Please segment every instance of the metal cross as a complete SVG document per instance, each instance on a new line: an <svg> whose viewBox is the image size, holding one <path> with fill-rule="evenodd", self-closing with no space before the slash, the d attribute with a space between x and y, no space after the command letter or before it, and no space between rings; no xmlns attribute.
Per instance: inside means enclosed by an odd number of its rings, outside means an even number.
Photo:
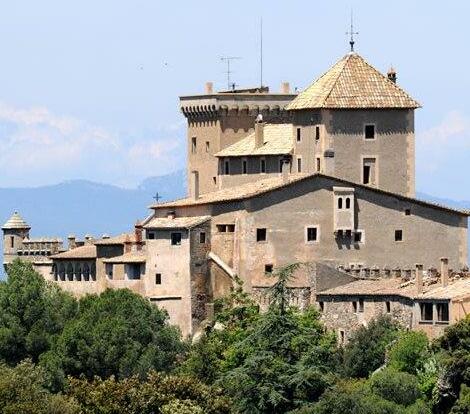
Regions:
<svg viewBox="0 0 470 414"><path fill-rule="evenodd" d="M355 45L354 36L359 34L359 32L354 32L353 12L351 9L351 11L350 30L346 32L346 35L350 35L350 42L351 52L355 51L354 50L354 43Z"/></svg>
<svg viewBox="0 0 470 414"><path fill-rule="evenodd" d="M159 195L158 191L154 197L153 197L156 201L158 203L160 199L164 198L163 197Z"/></svg>

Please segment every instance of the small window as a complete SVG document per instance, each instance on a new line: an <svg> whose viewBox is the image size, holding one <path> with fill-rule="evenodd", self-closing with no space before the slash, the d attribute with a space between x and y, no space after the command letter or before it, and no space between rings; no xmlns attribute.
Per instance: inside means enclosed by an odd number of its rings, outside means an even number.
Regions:
<svg viewBox="0 0 470 414"><path fill-rule="evenodd" d="M266 173L266 161L263 157L260 161L260 173Z"/></svg>
<svg viewBox="0 0 470 414"><path fill-rule="evenodd" d="M320 126L316 126L315 129L315 140L317 140L317 142L320 138Z"/></svg>
<svg viewBox="0 0 470 414"><path fill-rule="evenodd" d="M217 183L217 177L215 176L212 177L213 181L213 184L216 185Z"/></svg>
<svg viewBox="0 0 470 414"><path fill-rule="evenodd" d="M363 184L370 184L371 172L371 166L369 165L363 165Z"/></svg>
<svg viewBox="0 0 470 414"><path fill-rule="evenodd" d="M182 235L180 232L174 232L176 233L171 233L171 245L174 246L179 246L181 245Z"/></svg>
<svg viewBox="0 0 470 414"><path fill-rule="evenodd" d="M375 139L375 125L371 124L367 124L369 125L365 125L365 139Z"/></svg>
<svg viewBox="0 0 470 414"><path fill-rule="evenodd" d="M223 224L220 224L216 225L217 230L219 233L223 233L227 231L227 226Z"/></svg>
<svg viewBox="0 0 470 414"><path fill-rule="evenodd" d="M406 210L405 208L405 214L406 216L410 216L411 214L411 209L407 208Z"/></svg>
<svg viewBox="0 0 470 414"><path fill-rule="evenodd" d="M350 207L351 201L349 197L347 197L345 201L345 207L346 209L350 209Z"/></svg>
<svg viewBox="0 0 470 414"><path fill-rule="evenodd" d="M265 273L267 273L271 274L273 271L273 265L271 264L265 264Z"/></svg>
<svg viewBox="0 0 470 414"><path fill-rule="evenodd" d="M345 331L343 330L341 330L339 331L340 335L340 343L343 344L344 344L345 340Z"/></svg>
<svg viewBox="0 0 470 414"><path fill-rule="evenodd" d="M395 241L403 241L403 231L401 230L395 230Z"/></svg>
<svg viewBox="0 0 470 414"><path fill-rule="evenodd" d="M283 159L280 159L279 162L279 171L281 174L283 170L283 166L284 162Z"/></svg>
<svg viewBox="0 0 470 414"><path fill-rule="evenodd" d="M317 157L316 160L316 171L319 172L321 171L321 159Z"/></svg>
<svg viewBox="0 0 470 414"><path fill-rule="evenodd" d="M194 155L196 153L197 149L197 139L196 137L192 137L191 142L191 151Z"/></svg>
<svg viewBox="0 0 470 414"><path fill-rule="evenodd" d="M314 242L318 240L318 231L317 227L308 227L307 230L307 242Z"/></svg>
<svg viewBox="0 0 470 414"><path fill-rule="evenodd" d="M205 148L206 152L209 152L210 150L210 143L211 142L207 141L205 143Z"/></svg>
<svg viewBox="0 0 470 414"><path fill-rule="evenodd" d="M437 305L436 303L437 316L437 320L440 322L449 322L449 307L448 303L438 303Z"/></svg>
<svg viewBox="0 0 470 414"><path fill-rule="evenodd" d="M265 228L258 228L256 231L256 238L257 242L262 242L267 240L267 229Z"/></svg>
<svg viewBox="0 0 470 414"><path fill-rule="evenodd" d="M357 303L358 302L354 301L352 303L352 308L354 313L357 313L358 308L357 307Z"/></svg>
<svg viewBox="0 0 470 414"><path fill-rule="evenodd" d="M235 225L234 224L230 224L226 226L227 232L232 233L234 233L235 229Z"/></svg>
<svg viewBox="0 0 470 414"><path fill-rule="evenodd" d="M229 175L230 173L230 164L229 160L225 160L224 163L224 173L225 175Z"/></svg>
<svg viewBox="0 0 470 414"><path fill-rule="evenodd" d="M338 209L342 209L343 207L343 198L341 197L339 197L337 202L338 204Z"/></svg>
<svg viewBox="0 0 470 414"><path fill-rule="evenodd" d="M391 313L391 305L390 301L386 301L386 313Z"/></svg>
<svg viewBox="0 0 470 414"><path fill-rule="evenodd" d="M432 321L433 319L433 304L431 303L420 303L420 309L421 317L421 321Z"/></svg>
<svg viewBox="0 0 470 414"><path fill-rule="evenodd" d="M301 128L297 128L296 131L296 136L297 142L300 142L301 140Z"/></svg>
<svg viewBox="0 0 470 414"><path fill-rule="evenodd" d="M243 160L242 161L242 174L247 174L247 160L245 159Z"/></svg>
<svg viewBox="0 0 470 414"><path fill-rule="evenodd" d="M151 231L147 232L147 239L153 240L154 238L155 240L155 233Z"/></svg>
<svg viewBox="0 0 470 414"><path fill-rule="evenodd" d="M199 235L199 243L204 244L206 243L206 233L204 232L200 232Z"/></svg>
<svg viewBox="0 0 470 414"><path fill-rule="evenodd" d="M156 273L155 278L155 283L156 285L160 285L162 282L161 273Z"/></svg>
<svg viewBox="0 0 470 414"><path fill-rule="evenodd" d="M325 302L321 301L320 300L319 305L320 312L324 312L324 303Z"/></svg>
<svg viewBox="0 0 470 414"><path fill-rule="evenodd" d="M298 173L302 172L302 160L299 156L299 158L297 158L297 171Z"/></svg>
<svg viewBox="0 0 470 414"><path fill-rule="evenodd" d="M14 241L14 236L10 236L10 247L13 248L14 248L14 243L15 239Z"/></svg>
<svg viewBox="0 0 470 414"><path fill-rule="evenodd" d="M359 301L359 313L363 313L364 311L364 301L365 300L361 299Z"/></svg>
<svg viewBox="0 0 470 414"><path fill-rule="evenodd" d="M363 241L363 231L359 230L356 230L354 233L354 242L357 243L362 243Z"/></svg>

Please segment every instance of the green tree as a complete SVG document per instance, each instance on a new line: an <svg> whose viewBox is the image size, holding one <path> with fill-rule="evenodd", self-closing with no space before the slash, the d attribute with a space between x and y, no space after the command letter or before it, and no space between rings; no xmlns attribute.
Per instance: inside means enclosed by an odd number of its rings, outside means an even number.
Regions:
<svg viewBox="0 0 470 414"><path fill-rule="evenodd" d="M25 360L13 368L3 364L0 365L0 413L5 414L78 414L78 406L74 400L58 394L52 394L45 388L46 384L46 378L42 369L31 363L31 361Z"/></svg>
<svg viewBox="0 0 470 414"><path fill-rule="evenodd" d="M426 362L430 357L429 343L426 334L422 332L412 331L407 331L402 333L396 342L392 345L388 354L388 366L397 370L409 373L414 375L423 370Z"/></svg>
<svg viewBox="0 0 470 414"><path fill-rule="evenodd" d="M373 393L387 400L403 406L408 406L414 404L418 399L422 397L419 387L418 380L416 376L407 373L394 370L390 368L386 368L372 375L370 382L370 387Z"/></svg>
<svg viewBox="0 0 470 414"><path fill-rule="evenodd" d="M464 384L462 384L459 396L459 398L451 410L451 414L468 414L470 411L470 387L469 387Z"/></svg>
<svg viewBox="0 0 470 414"><path fill-rule="evenodd" d="M77 302L72 296L64 292L55 284L46 282L43 277L34 271L31 263L15 260L8 268L8 277L6 281L0 282L0 358L8 363L15 364L26 358L31 358L35 363L41 354L49 350L55 339L62 331L65 324L75 316L77 311Z"/></svg>
<svg viewBox="0 0 470 414"><path fill-rule="evenodd" d="M348 377L361 378L367 378L369 374L377 369L385 363L385 359L386 351L392 342L398 338L400 331L399 324L387 316L381 316L370 322L367 327L361 327L354 333L349 341L344 348L343 355L343 374Z"/></svg>
<svg viewBox="0 0 470 414"><path fill-rule="evenodd" d="M78 313L75 319L68 322L51 351L41 357L41 362L55 377L55 386L59 388L65 375L79 376L83 375L89 379L98 376L105 378L114 375L120 379L136 374L144 377L150 369L167 371L173 368L177 358L185 349L185 345L181 342L179 330L169 325L167 314L140 296L128 290L122 290L107 290L100 295L89 295L80 300Z"/></svg>

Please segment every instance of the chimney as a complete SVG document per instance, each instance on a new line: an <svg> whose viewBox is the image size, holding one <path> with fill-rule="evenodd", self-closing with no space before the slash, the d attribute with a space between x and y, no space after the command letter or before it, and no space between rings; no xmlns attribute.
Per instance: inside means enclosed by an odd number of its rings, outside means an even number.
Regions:
<svg viewBox="0 0 470 414"><path fill-rule="evenodd" d="M107 234L103 234L102 237L103 240L110 239L110 236Z"/></svg>
<svg viewBox="0 0 470 414"><path fill-rule="evenodd" d="M418 295L423 293L423 265L421 264L416 264L416 274L415 278L416 288L416 294L418 294Z"/></svg>
<svg viewBox="0 0 470 414"><path fill-rule="evenodd" d="M388 79L394 83L396 83L397 79L397 74L394 68L392 66L387 73L387 75Z"/></svg>
<svg viewBox="0 0 470 414"><path fill-rule="evenodd" d="M142 240L143 228L140 222L141 221L137 221L135 225L135 239L137 250L141 250L142 244Z"/></svg>
<svg viewBox="0 0 470 414"><path fill-rule="evenodd" d="M197 200L199 197L199 175L198 171L192 171L191 174L191 191L190 196L191 196L193 200Z"/></svg>
<svg viewBox="0 0 470 414"><path fill-rule="evenodd" d="M284 94L290 94L290 86L289 82L282 82L281 85L281 93Z"/></svg>
<svg viewBox="0 0 470 414"><path fill-rule="evenodd" d="M255 125L255 148L259 148L263 146L264 144L264 127L265 123L263 122L263 118L261 114L259 114L256 120Z"/></svg>
<svg viewBox="0 0 470 414"><path fill-rule="evenodd" d="M124 241L124 253L130 253L132 249L132 243L128 234L127 234Z"/></svg>
<svg viewBox="0 0 470 414"><path fill-rule="evenodd" d="M68 249L71 250L75 248L76 248L76 236L71 234L71 235L68 236Z"/></svg>
<svg viewBox="0 0 470 414"><path fill-rule="evenodd" d="M282 161L282 180L284 183L288 181L290 170L290 159L288 158L283 158Z"/></svg>
<svg viewBox="0 0 470 414"><path fill-rule="evenodd" d="M449 275L448 258L444 258L444 257L440 259L441 263L441 283L443 287L449 286L448 285L449 279Z"/></svg>
<svg viewBox="0 0 470 414"><path fill-rule="evenodd" d="M214 94L213 93L213 83L211 82L206 82L205 87L205 94L210 95Z"/></svg>
<svg viewBox="0 0 470 414"><path fill-rule="evenodd" d="M168 210L167 217L169 219L175 219L176 215L176 212L174 210L170 210L169 212Z"/></svg>
<svg viewBox="0 0 470 414"><path fill-rule="evenodd" d="M88 245L93 244L93 236L92 236L88 234L83 238L85 238L85 242L84 244Z"/></svg>

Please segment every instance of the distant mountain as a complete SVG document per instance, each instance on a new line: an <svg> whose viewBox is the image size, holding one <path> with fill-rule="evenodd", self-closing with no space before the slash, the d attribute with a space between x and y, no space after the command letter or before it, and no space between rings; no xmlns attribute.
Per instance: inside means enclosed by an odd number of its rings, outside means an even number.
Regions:
<svg viewBox="0 0 470 414"><path fill-rule="evenodd" d="M147 207L155 202L154 198L157 192L163 201L181 198L186 194L186 176L185 171L181 170L174 173L162 176L146 178L136 189L126 189L115 186L102 184L81 180L68 181L56 185L31 188L0 188L0 226L4 223L16 209L32 228L31 233L32 237L47 236L61 236L65 241L68 234L72 233L81 239L87 233L99 237L103 234L116 234L126 231L132 231L134 223L139 219L145 218L149 212ZM424 193L418 193L418 198L458 208L470 208L470 201L458 201L438 198ZM4 250L0 239L0 254Z"/></svg>

